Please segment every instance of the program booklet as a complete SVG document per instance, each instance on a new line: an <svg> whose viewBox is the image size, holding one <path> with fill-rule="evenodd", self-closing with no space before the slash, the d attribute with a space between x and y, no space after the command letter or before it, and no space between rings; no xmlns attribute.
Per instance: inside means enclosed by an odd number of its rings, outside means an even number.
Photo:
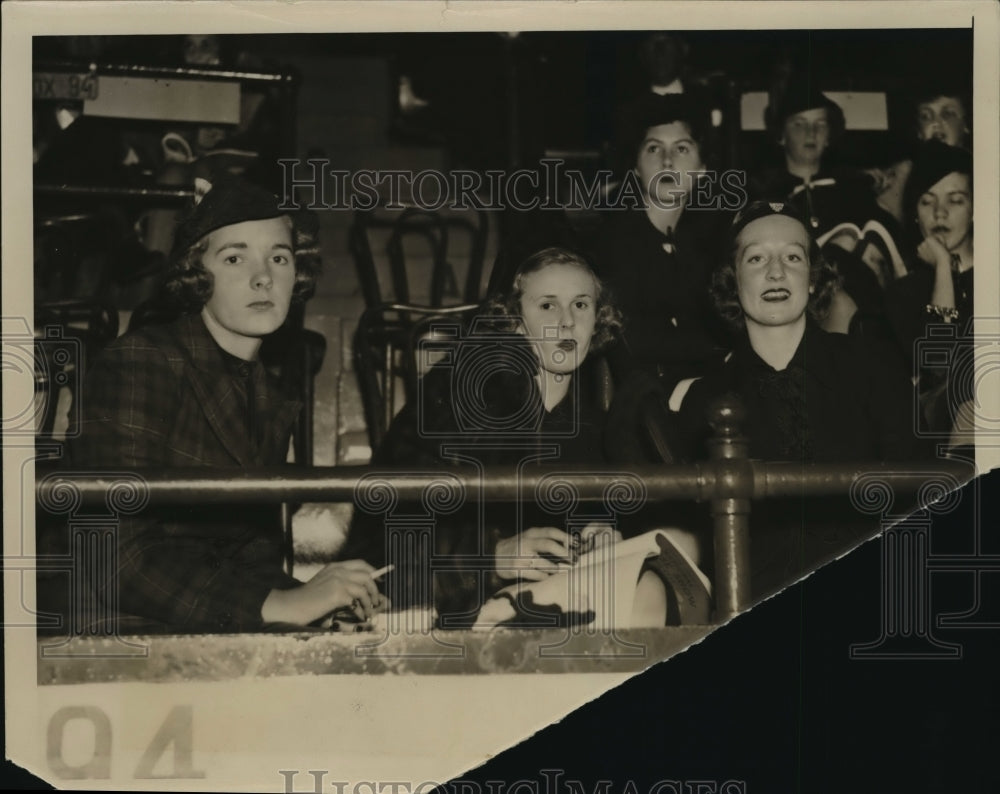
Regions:
<svg viewBox="0 0 1000 794"><path fill-rule="evenodd" d="M560 625L585 625L601 630L710 623L712 613L712 584L681 545L681 530L663 528L628 539L604 544L580 556L575 564L540 581L515 583L501 590L481 608L474 628L487 629L505 626Z"/></svg>

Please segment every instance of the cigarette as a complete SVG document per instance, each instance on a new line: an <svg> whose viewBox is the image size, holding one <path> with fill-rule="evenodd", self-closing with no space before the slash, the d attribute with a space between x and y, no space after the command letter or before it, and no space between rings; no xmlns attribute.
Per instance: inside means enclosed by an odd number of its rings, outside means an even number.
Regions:
<svg viewBox="0 0 1000 794"><path fill-rule="evenodd" d="M375 571L372 575L372 579L376 580L388 573L394 570L395 566L394 564L389 564Z"/></svg>

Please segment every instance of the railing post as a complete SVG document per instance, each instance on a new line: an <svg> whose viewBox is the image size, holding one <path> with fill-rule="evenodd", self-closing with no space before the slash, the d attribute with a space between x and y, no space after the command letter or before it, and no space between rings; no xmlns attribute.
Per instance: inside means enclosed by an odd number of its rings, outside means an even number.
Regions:
<svg viewBox="0 0 1000 794"><path fill-rule="evenodd" d="M715 568L715 621L723 622L737 615L748 605L750 598L749 551L750 544L749 527L750 499L742 496L738 498L733 494L749 493L753 484L744 480L753 476L749 466L722 465L716 467L715 493L710 502L710 509L713 520L713 533ZM725 395L709 407L709 423L714 433L708 444L709 458L714 462L746 463L749 449L748 440L742 433L745 412L741 402L735 395Z"/></svg>

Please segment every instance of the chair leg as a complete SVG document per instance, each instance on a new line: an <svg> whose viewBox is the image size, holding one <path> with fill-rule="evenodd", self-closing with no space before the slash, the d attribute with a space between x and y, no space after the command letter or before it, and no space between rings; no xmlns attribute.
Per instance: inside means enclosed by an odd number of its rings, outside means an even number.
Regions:
<svg viewBox="0 0 1000 794"><path fill-rule="evenodd" d="M314 396L315 388L311 346L307 343L302 345L302 390L304 406L301 413L299 430L301 445L301 460L298 452L296 454L297 462L311 466L313 462L313 438Z"/></svg>
<svg viewBox="0 0 1000 794"><path fill-rule="evenodd" d="M355 337L354 348L355 373L361 393L366 423L371 447L373 451L377 449L385 432L383 399L376 371L378 364L373 362L377 354L363 339L360 331Z"/></svg>
<svg viewBox="0 0 1000 794"><path fill-rule="evenodd" d="M383 385L384 404L385 408L384 425L386 429L390 426L395 413L395 394L394 383L395 379L394 350L392 344L387 344L385 350L385 355L383 373L384 380Z"/></svg>

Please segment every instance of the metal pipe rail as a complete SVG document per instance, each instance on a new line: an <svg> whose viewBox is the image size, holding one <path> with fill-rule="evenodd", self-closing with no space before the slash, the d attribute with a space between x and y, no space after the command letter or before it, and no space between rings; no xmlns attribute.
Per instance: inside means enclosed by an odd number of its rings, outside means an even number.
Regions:
<svg viewBox="0 0 1000 794"><path fill-rule="evenodd" d="M513 474L507 467L453 468L425 471L396 467L352 467L136 470L131 472L38 470L35 496L42 510L65 511L69 504L125 505L130 513L154 504L263 503L326 501L354 501L370 508L387 510L399 502L421 503L445 513L467 500L508 501L532 498L568 506L576 501L605 503L623 514L647 501L690 500L709 501L714 524L716 620L723 621L740 613L750 602L749 563L749 517L751 500L795 496L850 495L865 506L888 502L887 493L915 494L917 507L937 501L973 477L975 468L967 461L949 460L917 463L791 464L714 456L712 461L687 465L596 466L531 466ZM742 451L739 444L724 446L723 451Z"/></svg>
<svg viewBox="0 0 1000 794"><path fill-rule="evenodd" d="M493 502L517 501L545 487L568 486L579 500L592 502L625 497L614 489L637 485L640 496L652 501L774 498L778 497L847 495L862 476L902 492L917 492L924 485L944 479L959 486L973 477L972 464L954 460L914 463L799 464L750 461L713 461L694 464L609 466L579 465L542 465L526 467L514 475L508 467L454 467L431 472L405 467L365 466L204 469L134 470L127 473L102 470L61 470L39 465L36 480L36 497L42 505L59 503L60 493L70 488L85 504L105 503L106 495L115 489L141 490L143 504L274 504L284 502L352 501L358 491L390 483L399 501L419 501L428 490L455 491L470 500Z"/></svg>

